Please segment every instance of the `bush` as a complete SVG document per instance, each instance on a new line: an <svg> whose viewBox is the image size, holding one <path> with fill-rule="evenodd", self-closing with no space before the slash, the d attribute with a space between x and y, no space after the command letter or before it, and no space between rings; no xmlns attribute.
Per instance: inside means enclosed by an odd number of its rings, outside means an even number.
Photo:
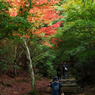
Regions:
<svg viewBox="0 0 95 95"><path fill-rule="evenodd" d="M52 71L48 70L47 71L49 79L50 78L56 76L57 74L56 70L50 70Z"/></svg>
<svg viewBox="0 0 95 95"><path fill-rule="evenodd" d="M1 60L0 63L0 70L2 71L6 70L6 72L9 68L9 67L6 63L8 62L4 60Z"/></svg>

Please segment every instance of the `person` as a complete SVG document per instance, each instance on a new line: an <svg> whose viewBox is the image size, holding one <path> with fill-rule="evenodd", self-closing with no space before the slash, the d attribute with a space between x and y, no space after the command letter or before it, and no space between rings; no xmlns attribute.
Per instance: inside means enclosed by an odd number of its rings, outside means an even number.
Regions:
<svg viewBox="0 0 95 95"><path fill-rule="evenodd" d="M58 80L61 80L61 76L62 72L59 66L58 65L57 71L56 69L57 73Z"/></svg>
<svg viewBox="0 0 95 95"><path fill-rule="evenodd" d="M63 69L63 75L65 79L67 78L68 66L66 63L67 62L64 62Z"/></svg>
<svg viewBox="0 0 95 95"><path fill-rule="evenodd" d="M61 82L59 82L56 76L53 78L53 80L50 85L51 89L52 87L52 91L51 95L61 95L60 89L62 86Z"/></svg>

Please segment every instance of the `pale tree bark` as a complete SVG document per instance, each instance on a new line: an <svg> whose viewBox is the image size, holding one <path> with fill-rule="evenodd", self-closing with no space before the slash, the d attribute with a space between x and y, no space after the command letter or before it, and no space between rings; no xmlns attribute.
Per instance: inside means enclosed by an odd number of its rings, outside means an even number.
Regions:
<svg viewBox="0 0 95 95"><path fill-rule="evenodd" d="M36 91L35 80L33 68L31 57L29 48L26 42L24 35L23 34L23 38L22 36L24 44L26 49L27 57L29 61L29 67L31 80L32 92L33 95L37 95Z"/></svg>
<svg viewBox="0 0 95 95"><path fill-rule="evenodd" d="M30 92L32 92L31 95L37 95L36 90L35 80L33 68L31 57L29 48L27 44L24 36L24 33L22 37L26 50L27 58L29 61L29 68L31 80L32 91ZM28 13L31 8L31 0L29 0L28 4L30 5L29 8ZM25 0L25 4L26 2L26 0ZM27 4L26 5L27 7Z"/></svg>

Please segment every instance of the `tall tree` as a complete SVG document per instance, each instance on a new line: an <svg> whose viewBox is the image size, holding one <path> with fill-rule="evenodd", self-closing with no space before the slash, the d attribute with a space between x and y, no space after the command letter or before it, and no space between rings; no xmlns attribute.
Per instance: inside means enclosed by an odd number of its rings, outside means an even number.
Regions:
<svg viewBox="0 0 95 95"><path fill-rule="evenodd" d="M56 10L53 9L56 9L51 6L54 5L54 4L59 2L59 0L50 0L50 2L47 0L43 1L37 0L35 3L35 0L33 0L31 3L31 0L28 1L28 0L23 1L25 0L20 1L22 0L7 0L7 1L12 8L9 8L9 13L11 17L12 15L13 19L12 18L13 22L11 20L11 24L15 24L15 26L19 27L18 30L19 31L12 31L12 33L14 36L19 35L17 36L22 36L23 41L26 48L27 54L27 58L28 58L30 63L29 64L31 80L32 90L33 93L36 94L35 81L34 75L32 62L29 48L27 44L25 36L26 37L28 38L32 36L31 34L34 32L37 27L39 27L40 23L43 24L41 23L45 24L43 23L48 23L59 17L57 13L56 14ZM6 0L2 0L5 1L6 3ZM31 28L30 26L31 23ZM48 15L49 14L51 15Z"/></svg>
<svg viewBox="0 0 95 95"><path fill-rule="evenodd" d="M69 54L73 55L79 53L87 48L85 47L88 47L89 43L92 42L94 42L91 44L94 44L95 37L93 36L95 36L94 27L95 29L94 24L95 26L94 19L94 11L95 5L94 7L94 2L91 2L91 0L87 0L83 2L82 2L83 0L71 0L67 2L62 5L63 9L63 10L65 13L66 17L64 21L64 27L59 28L59 31L62 36L61 37L63 40L64 41L60 44L63 48L64 46L64 52L65 50L64 54L68 53L69 56ZM84 5L85 2L85 7Z"/></svg>

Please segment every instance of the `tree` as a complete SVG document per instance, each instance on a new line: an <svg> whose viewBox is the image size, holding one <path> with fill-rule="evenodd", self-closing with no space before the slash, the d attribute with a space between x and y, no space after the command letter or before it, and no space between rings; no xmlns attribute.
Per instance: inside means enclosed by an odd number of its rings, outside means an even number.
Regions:
<svg viewBox="0 0 95 95"><path fill-rule="evenodd" d="M92 2L92 0L69 0L71 1L64 2L64 4L60 7L63 7L63 10L65 14L66 18L65 17L63 27L60 27L59 29L60 39L63 39L63 42L60 42L58 46L60 47L59 51L62 52L62 55L60 59L63 61L71 61L72 63L72 67L77 71L76 74L73 70L73 73L77 75L78 78L79 78L78 76L84 76L85 74L85 77L89 76L88 71L91 75L91 68L93 72L93 67L95 67L94 63L93 65L94 59L92 56L95 54L93 51L95 47L95 23L94 19L95 13L94 15L95 7L95 1ZM90 79L95 79L94 77ZM83 73L78 73L81 72ZM90 66L92 67L89 67ZM82 77L81 78L82 80Z"/></svg>
<svg viewBox="0 0 95 95"><path fill-rule="evenodd" d="M66 17L64 21L64 27L60 28L59 29L61 36L62 34L61 39L63 39L63 41L61 45L63 48L64 46L64 52L65 50L64 54L68 53L69 56L69 54L74 55L81 52L82 51L88 47L88 46L91 41L94 42L95 38L93 37L95 36L94 29L94 13L93 15L94 7L94 2L86 1L82 2L82 0L76 0L78 1L73 0L69 1L63 4L65 5L62 6L64 11L66 15ZM84 5L85 2L85 7ZM89 6L88 4L89 2Z"/></svg>
<svg viewBox="0 0 95 95"><path fill-rule="evenodd" d="M13 31L12 30L12 35L14 35L14 37L18 35L18 36L22 36L22 38L20 37L22 39L23 39L24 44L27 51L27 58L28 58L30 63L28 64L30 64L29 69L30 67L30 71L32 90L33 93L36 94L35 91L36 93L35 88L36 90L35 85L35 80L34 75L32 62L29 48L26 41L25 37L31 38L33 36L31 35L33 30L35 31L36 28L39 27L40 23L37 22L43 22L40 24L50 22L57 18L58 17L59 17L54 9L55 8L50 7L56 3L60 2L56 0L57 1L53 0L55 1L50 0L52 1L48 2L47 0L44 2L39 1L41 0L37 0L37 2L32 1L31 3L31 0L27 1L29 0L22 1L18 0L14 1L16 0L8 0L9 5L13 7L11 8L9 8L9 12L10 16L12 16L11 24L15 24L16 28L17 26L18 32L17 30ZM37 15L37 11L35 14L35 9L37 9L39 11ZM46 13L50 14L48 18L47 17L46 19L47 15ZM41 19L41 21L37 21L40 19L38 17L42 18ZM45 9L46 7L47 11L45 11L44 7ZM32 13L32 17L31 15L30 13ZM51 17L51 15L53 16L55 17ZM36 24L34 23L35 21L36 23ZM44 13L46 14L43 14Z"/></svg>

